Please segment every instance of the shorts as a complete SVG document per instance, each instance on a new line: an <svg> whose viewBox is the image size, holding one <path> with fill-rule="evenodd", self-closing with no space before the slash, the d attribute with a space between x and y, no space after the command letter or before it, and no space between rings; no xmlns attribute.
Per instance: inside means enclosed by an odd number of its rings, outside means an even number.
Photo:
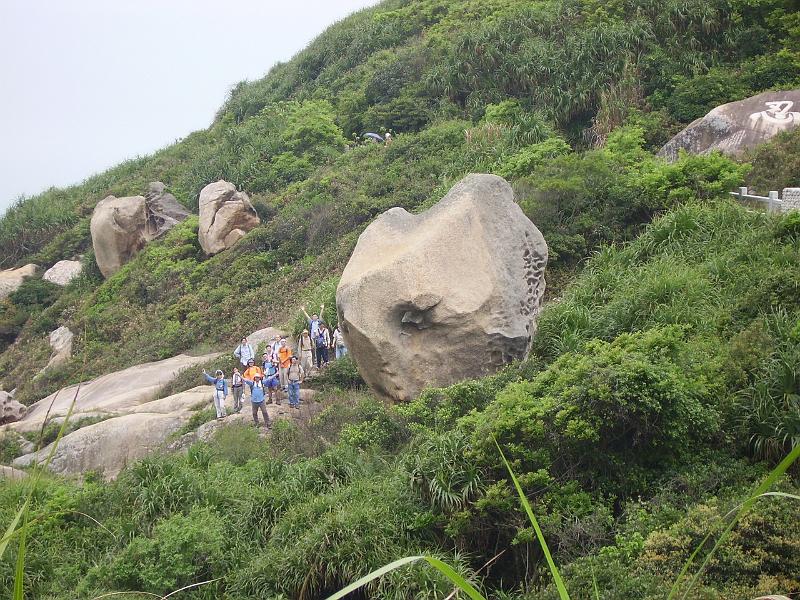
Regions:
<svg viewBox="0 0 800 600"><path fill-rule="evenodd" d="M269 378L264 381L264 385L266 388L273 389L278 387L279 383L277 378Z"/></svg>

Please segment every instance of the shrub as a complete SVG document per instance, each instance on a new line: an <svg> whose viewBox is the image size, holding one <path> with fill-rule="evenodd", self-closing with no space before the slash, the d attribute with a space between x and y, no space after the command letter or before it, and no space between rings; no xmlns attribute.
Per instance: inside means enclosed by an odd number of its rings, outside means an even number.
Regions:
<svg viewBox="0 0 800 600"><path fill-rule="evenodd" d="M360 374L352 357L348 354L336 360L331 361L323 371L319 377L315 378L314 385L324 388L329 387L358 390L365 389L366 385Z"/></svg>
<svg viewBox="0 0 800 600"><path fill-rule="evenodd" d="M189 584L219 577L226 573L226 554L231 545L231 538L220 515L207 508L194 508L185 515L174 515L156 523L151 537L136 537L107 565L90 569L84 585L91 587L99 584L110 588L135 590L156 594L167 594Z"/></svg>
<svg viewBox="0 0 800 600"><path fill-rule="evenodd" d="M495 438L520 473L546 469L554 473L571 473L588 484L626 494L647 489L653 473L661 471L688 454L697 442L713 437L717 424L716 413L709 405L709 389L701 374L687 370L685 349L681 329L672 327L622 335L611 343L596 341L590 343L580 352L566 353L530 381L509 384L485 410L465 417L460 425L472 430L474 454L480 464L497 465Z"/></svg>

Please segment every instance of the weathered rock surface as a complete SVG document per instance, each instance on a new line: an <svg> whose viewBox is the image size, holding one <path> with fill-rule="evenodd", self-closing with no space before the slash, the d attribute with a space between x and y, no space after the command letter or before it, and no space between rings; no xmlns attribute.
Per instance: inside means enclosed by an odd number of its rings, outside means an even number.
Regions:
<svg viewBox="0 0 800 600"><path fill-rule="evenodd" d="M52 351L52 353L46 368L59 365L68 361L72 355L72 344L74 335L68 327L62 325L49 334L49 341Z"/></svg>
<svg viewBox="0 0 800 600"><path fill-rule="evenodd" d="M72 418L78 419L84 416L103 414L113 415L130 413L136 407L157 398L162 388L174 378L180 370L189 367L198 366L220 354L214 353L194 357L182 354L165 360L138 365L116 372L104 375L81 385L74 407ZM65 416L75 395L78 385L73 385L63 389L31 405L24 418L8 427L21 432L39 430L49 409L49 420Z"/></svg>
<svg viewBox="0 0 800 600"><path fill-rule="evenodd" d="M0 424L15 423L24 417L27 412L27 407L14 399L12 395L4 391L0 391Z"/></svg>
<svg viewBox="0 0 800 600"><path fill-rule="evenodd" d="M9 479L23 479L27 477L27 473L9 466L0 465L0 479L4 478Z"/></svg>
<svg viewBox="0 0 800 600"><path fill-rule="evenodd" d="M16 269L8 269L0 271L0 299L4 299L19 288L25 278L32 276L37 269L37 265L33 264L28 264L24 266Z"/></svg>
<svg viewBox="0 0 800 600"><path fill-rule="evenodd" d="M150 241L162 235L176 224L186 218L189 213L171 194L164 193L164 186L159 182L154 182L149 186L147 198L143 196L124 197L120 198L109 196L96 205L90 224L92 241L98 266L104 276L108 277L116 272Z"/></svg>
<svg viewBox="0 0 800 600"><path fill-rule="evenodd" d="M463 379L482 376L527 355L545 287L544 272L549 251L542 235L514 202L510 185L498 176L471 174L456 185L436 206L416 216L396 207L379 216L361 235L352 256L343 273L336 293L338 314L345 340L363 378L378 393L393 400L410 401L426 386L444 386Z"/></svg>
<svg viewBox="0 0 800 600"><path fill-rule="evenodd" d="M788 91L769 91L743 100L722 105L715 108L703 117L694 121L663 146L658 155L672 161L677 160L680 148L695 154L704 154L717 150L729 155L738 156L747 150L767 141L779 133L790 130L800 125L800 89Z"/></svg>
<svg viewBox="0 0 800 600"><path fill-rule="evenodd" d="M142 458L162 445L168 436L177 431L189 416L179 413L136 413L123 415L81 428L65 436L61 440L49 466L53 472L63 474L76 474L91 470L101 470L107 478L114 478L124 466L131 462ZM51 444L37 452L19 457L12 462L14 467L25 467L37 462L45 460L51 449Z"/></svg>
<svg viewBox="0 0 800 600"><path fill-rule="evenodd" d="M183 450L196 441L209 441L220 428L236 423L252 424L251 410L248 401L240 414L232 413L232 396L225 399L229 416L221 421L214 420L201 426L196 430L173 440L171 438L190 418L194 410L212 406L212 386L202 385L180 393L134 406L122 407L120 412L100 422L80 428L61 439L50 464L50 470L67 475L79 474L89 470L100 470L108 478L114 478L128 464L144 457L155 450L163 449L167 451ZM301 390L303 408L298 411L289 408L285 401L280 405L267 405L267 411L271 419L310 418L320 407L310 401L315 393L311 390ZM23 455L13 461L13 467L21 468L45 460L51 450L51 446ZM73 421L87 414L82 413L72 417Z"/></svg>
<svg viewBox="0 0 800 600"><path fill-rule="evenodd" d="M182 205L177 200L173 195L165 191L165 185L160 182L153 182L149 184L145 199L147 218L147 224L145 234L149 241L159 237L184 220L190 215L189 211Z"/></svg>
<svg viewBox="0 0 800 600"><path fill-rule="evenodd" d="M218 253L232 246L249 231L260 224L260 220L247 194L243 192L237 192L235 186L228 182L221 180L204 187L199 196L199 242L206 254L210 255Z"/></svg>
<svg viewBox="0 0 800 600"><path fill-rule="evenodd" d="M42 278L60 286L65 286L81 273L82 265L80 261L68 260L61 260L56 263L43 274Z"/></svg>
<svg viewBox="0 0 800 600"><path fill-rule="evenodd" d="M200 386L163 398L132 405L123 402L114 412L105 412L106 420L80 428L62 437L49 468L53 471L62 474L77 474L89 470L100 470L109 478L115 477L126 464L139 459L158 448L191 417L194 408L211 404L211 386ZM45 459L49 453L51 445L39 450L19 457L12 462L15 467L25 467ZM104 413L82 411L73 414L71 421L76 422L83 418ZM55 417L54 422L62 422L64 417Z"/></svg>

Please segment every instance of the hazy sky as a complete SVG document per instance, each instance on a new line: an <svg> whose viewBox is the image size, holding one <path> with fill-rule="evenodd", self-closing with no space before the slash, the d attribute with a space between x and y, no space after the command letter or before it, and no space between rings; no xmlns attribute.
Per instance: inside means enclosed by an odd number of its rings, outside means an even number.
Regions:
<svg viewBox="0 0 800 600"><path fill-rule="evenodd" d="M32 195L50 187L76 183L123 160L154 151L195 130L208 127L231 86L242 79L257 79L275 63L287 60L332 23L365 6L376 4L375 0L296 0L289 2L241 0L0 0L0 203L0 214L21 194Z"/></svg>

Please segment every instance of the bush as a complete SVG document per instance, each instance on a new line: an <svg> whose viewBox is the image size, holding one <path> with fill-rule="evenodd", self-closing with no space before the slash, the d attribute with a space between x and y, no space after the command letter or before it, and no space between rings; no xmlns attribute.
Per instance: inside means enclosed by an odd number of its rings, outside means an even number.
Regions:
<svg viewBox="0 0 800 600"><path fill-rule="evenodd" d="M496 439L520 474L547 468L554 474L570 473L590 485L625 495L647 490L654 474L688 455L697 442L712 438L717 428L717 413L709 405L711 398L703 376L687 367L686 346L681 329L672 327L622 335L611 343L596 341L590 343L580 352L566 353L530 381L509 384L485 410L463 418L461 426L471 431L475 459L485 466L497 465Z"/></svg>
<svg viewBox="0 0 800 600"><path fill-rule="evenodd" d="M223 576L226 572L226 554L231 545L231 537L220 515L207 508L194 508L185 515L174 515L156 523L151 537L136 537L107 565L90 569L84 585L91 589L99 585L116 589L136 590L160 595L170 593L186 585Z"/></svg>
<svg viewBox="0 0 800 600"><path fill-rule="evenodd" d="M348 354L336 360L332 360L322 372L314 381L314 385L322 388L331 387L343 389L361 390L366 388L366 384L362 378L352 357Z"/></svg>

